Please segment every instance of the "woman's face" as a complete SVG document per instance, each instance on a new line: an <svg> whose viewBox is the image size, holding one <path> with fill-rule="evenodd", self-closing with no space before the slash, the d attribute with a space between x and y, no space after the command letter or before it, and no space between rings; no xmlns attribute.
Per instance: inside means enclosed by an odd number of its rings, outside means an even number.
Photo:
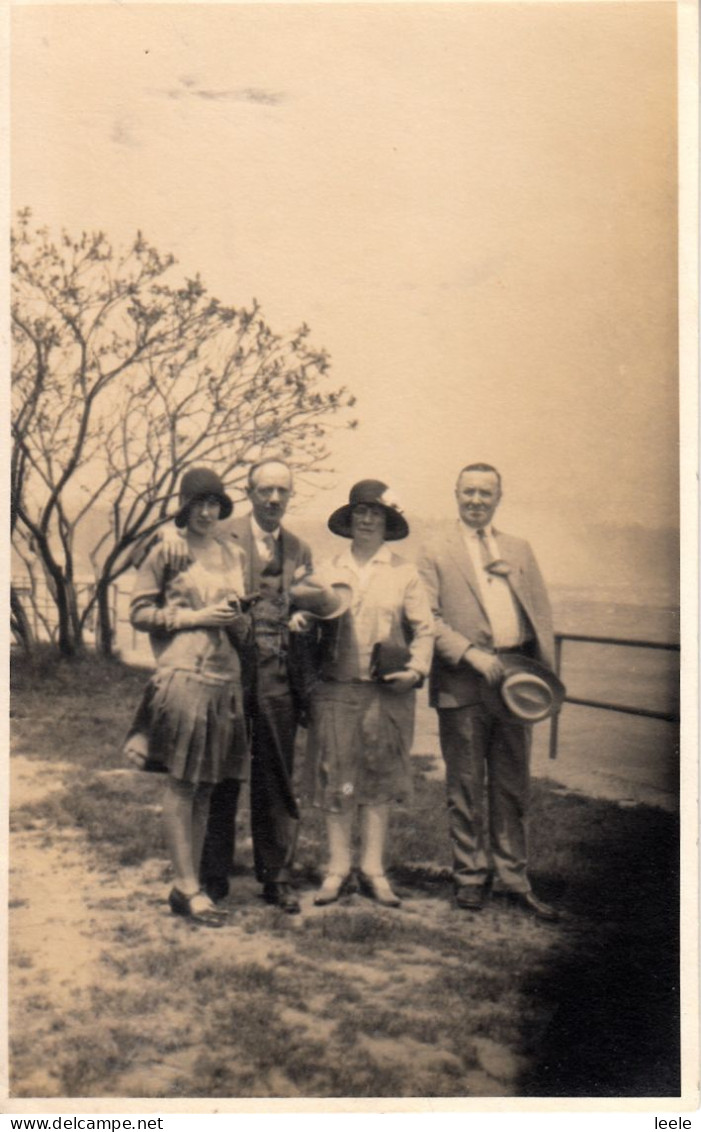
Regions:
<svg viewBox="0 0 701 1132"><path fill-rule="evenodd" d="M200 536L205 536L213 532L220 517L221 505L219 498L213 494L193 500L188 509L187 522L187 528L189 532Z"/></svg>
<svg viewBox="0 0 701 1132"><path fill-rule="evenodd" d="M351 532L353 540L360 545L364 545L377 543L378 545L384 540L386 528L386 517L382 507L375 504L358 504L353 509L351 519Z"/></svg>

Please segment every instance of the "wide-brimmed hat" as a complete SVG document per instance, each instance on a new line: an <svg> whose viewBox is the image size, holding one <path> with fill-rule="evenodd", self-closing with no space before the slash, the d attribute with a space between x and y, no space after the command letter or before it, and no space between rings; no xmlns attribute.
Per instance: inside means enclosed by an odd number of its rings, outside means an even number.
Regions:
<svg viewBox="0 0 701 1132"><path fill-rule="evenodd" d="M347 583L338 581L328 581L313 573L308 573L291 584L290 589L290 596L295 607L300 610L308 613L321 620L331 620L339 617L349 609L352 598L352 589Z"/></svg>
<svg viewBox="0 0 701 1132"><path fill-rule="evenodd" d="M175 517L175 525L181 528L186 526L188 510L194 500L209 496L216 496L220 504L220 519L227 519L233 512L233 503L230 497L226 494L222 480L214 471L205 467L195 467L188 470L183 476L180 484L179 509Z"/></svg>
<svg viewBox="0 0 701 1132"><path fill-rule="evenodd" d="M537 660L518 654L506 653L499 656L506 672L500 687L502 698L511 714L523 722L535 723L555 714L560 711L566 692L565 687L555 673Z"/></svg>
<svg viewBox="0 0 701 1132"><path fill-rule="evenodd" d="M409 527L402 513L400 505L387 485L380 481L372 479L358 481L351 489L348 504L335 510L328 520L328 527L335 534L348 538L352 537L351 520L354 507L360 504L372 504L380 506L383 510L386 520L385 541L401 540L409 535Z"/></svg>

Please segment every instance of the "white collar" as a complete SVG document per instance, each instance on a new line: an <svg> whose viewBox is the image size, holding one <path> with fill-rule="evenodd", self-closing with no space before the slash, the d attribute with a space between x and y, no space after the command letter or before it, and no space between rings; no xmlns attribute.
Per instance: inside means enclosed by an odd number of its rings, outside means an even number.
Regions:
<svg viewBox="0 0 701 1132"><path fill-rule="evenodd" d="M477 540L479 538L477 529L470 527L460 519L458 519L458 527L464 537L471 538ZM490 524L485 527L481 528L484 532L487 538L494 538L496 533L492 524Z"/></svg>
<svg viewBox="0 0 701 1132"><path fill-rule="evenodd" d="M385 542L382 544L371 558L366 562L361 564L355 558L352 553L352 543L350 543L341 553L341 558L355 570L363 569L377 562L384 563L390 563L392 552Z"/></svg>
<svg viewBox="0 0 701 1132"><path fill-rule="evenodd" d="M280 539L281 529L279 525L274 531L269 532L262 529L255 518L252 512L250 516L251 527L254 538L257 542L265 542L267 538L271 537L275 540Z"/></svg>

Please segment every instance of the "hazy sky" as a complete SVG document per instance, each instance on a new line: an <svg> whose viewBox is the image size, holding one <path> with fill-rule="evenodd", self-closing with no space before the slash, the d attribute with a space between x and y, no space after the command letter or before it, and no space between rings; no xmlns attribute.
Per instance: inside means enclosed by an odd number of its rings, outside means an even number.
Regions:
<svg viewBox="0 0 701 1132"><path fill-rule="evenodd" d="M199 272L214 294L236 305L257 297L274 329L287 331L305 320L333 360L332 382L356 393L361 429L334 439L335 506L355 479L371 475L389 480L411 514L453 514L452 487L457 468L476 457L499 464L507 484L503 515L523 531L539 513L564 526L598 520L668 527L677 521L675 15L673 3L614 4L138 5L15 6L13 13L13 206L31 205L38 221L75 230L101 228L116 242L128 242L139 227L160 249L175 252L184 273ZM330 497L324 494L307 512L329 513Z"/></svg>

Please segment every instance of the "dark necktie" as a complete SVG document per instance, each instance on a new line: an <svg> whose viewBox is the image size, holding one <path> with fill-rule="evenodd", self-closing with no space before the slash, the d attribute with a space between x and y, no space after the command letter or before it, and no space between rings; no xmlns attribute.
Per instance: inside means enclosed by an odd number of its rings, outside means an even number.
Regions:
<svg viewBox="0 0 701 1132"><path fill-rule="evenodd" d="M282 549L280 537L274 538L272 534L266 534L263 539L268 555L266 562L264 563L262 573L272 575L276 575L280 573L282 568Z"/></svg>

